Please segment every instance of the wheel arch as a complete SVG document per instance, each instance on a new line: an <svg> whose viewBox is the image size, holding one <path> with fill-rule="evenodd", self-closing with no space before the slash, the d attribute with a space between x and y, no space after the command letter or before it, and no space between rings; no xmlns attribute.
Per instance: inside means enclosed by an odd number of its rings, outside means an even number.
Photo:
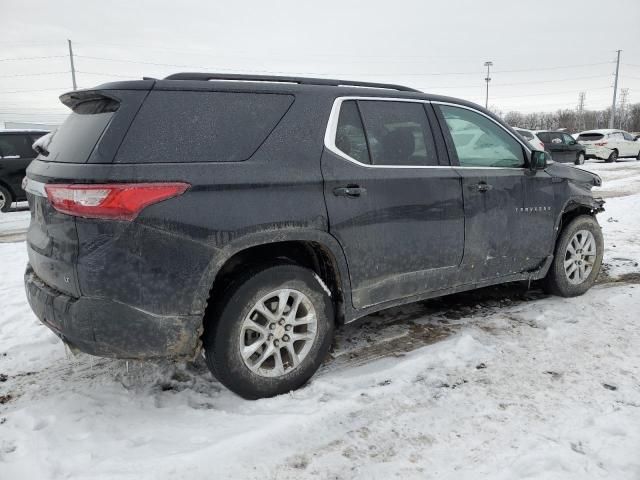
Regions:
<svg viewBox="0 0 640 480"><path fill-rule="evenodd" d="M326 232L292 232L268 232L243 239L223 249L210 266L201 283L205 287L203 296L207 301L205 308L205 323L210 313L222 301L228 284L240 274L250 268L258 268L269 263L286 262L297 264L312 270L330 292L337 323L343 323L350 310L350 284L346 260L342 249L336 240Z"/></svg>
<svg viewBox="0 0 640 480"><path fill-rule="evenodd" d="M575 218L582 215L596 216L596 214L604 210L603 206L604 202L602 200L591 197L572 198L566 202L556 222L555 233L554 250L561 232L566 224L570 222Z"/></svg>

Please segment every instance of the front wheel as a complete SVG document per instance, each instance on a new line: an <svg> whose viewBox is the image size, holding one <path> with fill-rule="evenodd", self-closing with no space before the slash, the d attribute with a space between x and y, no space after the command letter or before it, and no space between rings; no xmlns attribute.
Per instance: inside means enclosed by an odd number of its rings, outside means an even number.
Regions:
<svg viewBox="0 0 640 480"><path fill-rule="evenodd" d="M575 161L575 165L583 165L585 162L585 156L584 152L579 152Z"/></svg>
<svg viewBox="0 0 640 480"><path fill-rule="evenodd" d="M594 217L586 215L577 217L567 224L562 231L557 243L553 262L543 282L546 292L565 297L571 297L581 295L592 287L599 273L602 261L604 246L603 236L599 225Z"/></svg>
<svg viewBox="0 0 640 480"><path fill-rule="evenodd" d="M334 325L334 312L327 288L311 270L294 265L285 264L271 266L250 274L230 287L224 301L215 318L211 318L205 328L204 343L206 362L215 377L228 388L244 398L251 399L274 396L294 390L304 385L320 366L328 353L332 341Z"/></svg>
<svg viewBox="0 0 640 480"><path fill-rule="evenodd" d="M4 187L0 185L0 212L8 212L10 208L13 201L12 196L10 191Z"/></svg>

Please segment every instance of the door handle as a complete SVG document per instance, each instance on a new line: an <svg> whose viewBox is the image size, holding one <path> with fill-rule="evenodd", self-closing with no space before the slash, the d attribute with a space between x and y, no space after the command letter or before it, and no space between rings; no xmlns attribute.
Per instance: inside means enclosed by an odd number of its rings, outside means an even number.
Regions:
<svg viewBox="0 0 640 480"><path fill-rule="evenodd" d="M366 188L360 187L357 185L348 185L350 186L334 188L333 192L335 196L344 196L350 198L356 198L362 195L366 194Z"/></svg>
<svg viewBox="0 0 640 480"><path fill-rule="evenodd" d="M475 185L477 191L482 192L486 192L493 189L493 186L484 182L481 182Z"/></svg>

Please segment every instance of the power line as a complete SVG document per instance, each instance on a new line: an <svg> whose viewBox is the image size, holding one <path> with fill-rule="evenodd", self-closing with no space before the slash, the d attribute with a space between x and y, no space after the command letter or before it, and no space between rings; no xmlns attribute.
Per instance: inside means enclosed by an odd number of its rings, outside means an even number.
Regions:
<svg viewBox="0 0 640 480"><path fill-rule="evenodd" d="M76 55L74 57L95 60L126 63L179 68L186 68L229 71L236 71L239 69L232 69L217 67L209 67L193 65L163 63L111 58L107 57L100 57L81 55ZM351 75L376 76L436 76L459 75L477 75L479 71L466 71L464 72L433 72L427 73L405 72L381 73L366 73L348 74ZM551 70L573 68L609 64L612 62L599 62L597 63L558 66L548 67L542 67L526 69L506 70L494 71L494 73L505 73L528 72L544 70ZM307 75L348 75L344 73L298 72L296 73ZM262 70L252 70L257 73L276 74L284 74L291 75L291 72Z"/></svg>
<svg viewBox="0 0 640 480"><path fill-rule="evenodd" d="M4 91L0 91L0 94L5 94L24 93L38 92L45 91L51 91L55 90L63 92L68 91L68 87L57 87L53 88L36 89L30 90L24 90Z"/></svg>
<svg viewBox="0 0 640 480"><path fill-rule="evenodd" d="M54 75L67 74L70 72L68 71L63 71L61 72L46 72L36 73L20 74L0 75L0 78L27 77L32 76L47 76Z"/></svg>
<svg viewBox="0 0 640 480"><path fill-rule="evenodd" d="M496 99L511 98L519 98L535 96L548 96L573 93L577 91L575 90L571 90L559 92L548 92L542 93L528 94L509 96L504 96L492 97ZM599 90L612 88L609 86L605 86L603 87L596 87L590 88L587 90Z"/></svg>
<svg viewBox="0 0 640 480"><path fill-rule="evenodd" d="M65 58L68 56L64 55L55 55L53 56L42 56L26 57L4 58L0 59L0 61L4 62L7 61L13 61L34 60L44 59L57 58Z"/></svg>

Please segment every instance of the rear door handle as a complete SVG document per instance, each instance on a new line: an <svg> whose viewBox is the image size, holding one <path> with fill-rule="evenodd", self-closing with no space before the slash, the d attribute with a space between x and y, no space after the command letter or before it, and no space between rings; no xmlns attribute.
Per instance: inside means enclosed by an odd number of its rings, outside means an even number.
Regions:
<svg viewBox="0 0 640 480"><path fill-rule="evenodd" d="M477 191L482 192L486 192L493 189L493 186L484 182L481 182L475 185Z"/></svg>
<svg viewBox="0 0 640 480"><path fill-rule="evenodd" d="M366 188L360 187L356 185L349 185L351 186L341 187L335 188L333 191L334 195L339 196L343 196L351 198L356 198L362 195L366 194Z"/></svg>

